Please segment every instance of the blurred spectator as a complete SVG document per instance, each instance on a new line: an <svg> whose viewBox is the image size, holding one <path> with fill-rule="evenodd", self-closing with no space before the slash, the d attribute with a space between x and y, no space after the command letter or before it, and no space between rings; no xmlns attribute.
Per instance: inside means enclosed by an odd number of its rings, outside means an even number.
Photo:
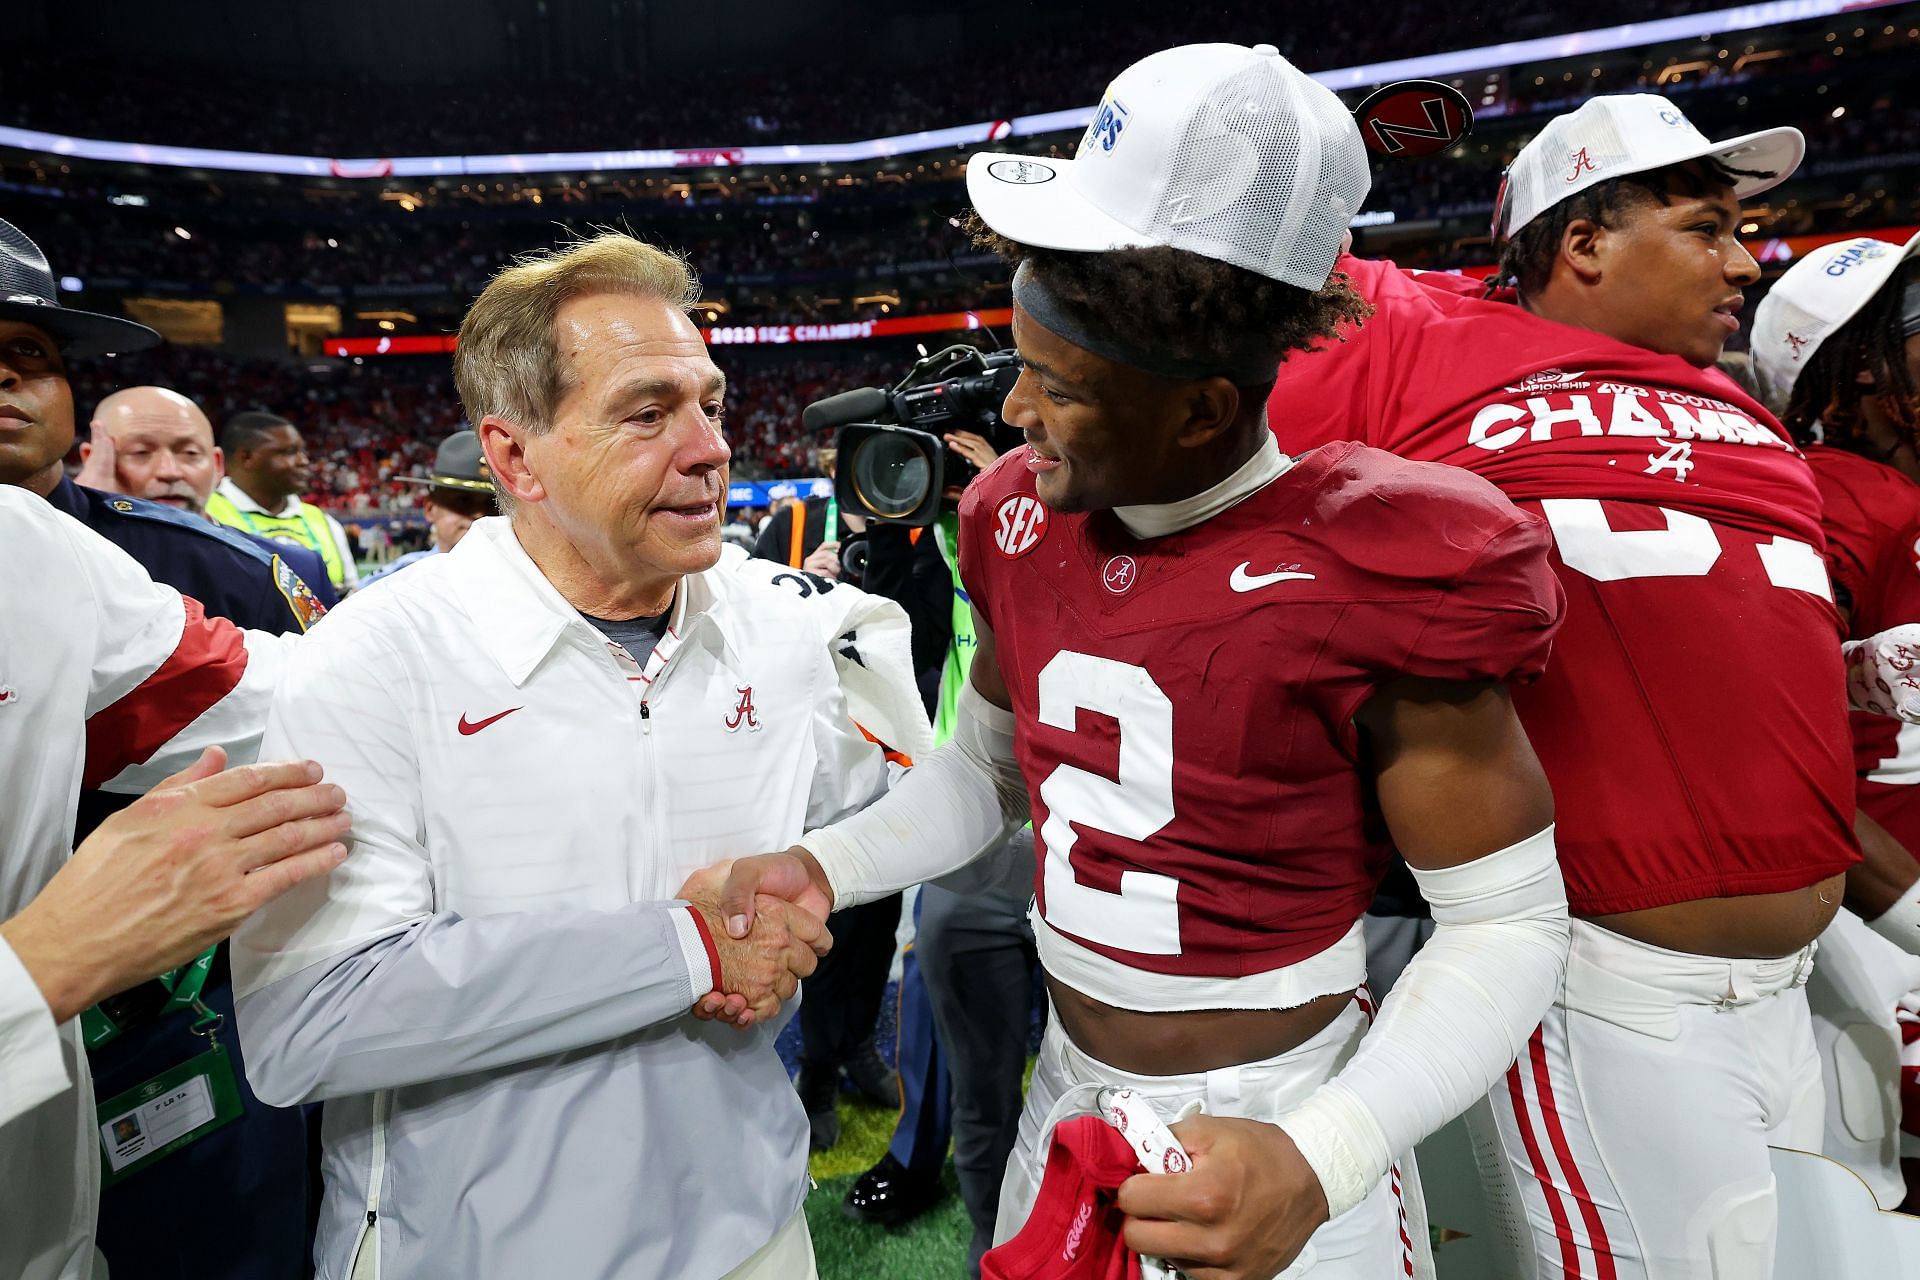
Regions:
<svg viewBox="0 0 1920 1280"><path fill-rule="evenodd" d="M342 595L358 584L358 572L353 548L339 520L299 498L310 482L310 464L301 435L291 422L273 413L250 411L232 417L222 435L222 447L228 461L229 475L219 483L208 505L208 514L221 523L253 535L296 544L318 553L325 562L330 580Z"/></svg>
<svg viewBox="0 0 1920 1280"><path fill-rule="evenodd" d="M163 387L139 386L124 388L103 399L93 412L89 442L80 445L82 467L75 483L98 490L141 497L212 522L206 514L207 502L225 473L223 452L215 445L210 421L194 402ZM271 555L278 555L323 606L329 607L338 601L322 559L307 548L242 534Z"/></svg>

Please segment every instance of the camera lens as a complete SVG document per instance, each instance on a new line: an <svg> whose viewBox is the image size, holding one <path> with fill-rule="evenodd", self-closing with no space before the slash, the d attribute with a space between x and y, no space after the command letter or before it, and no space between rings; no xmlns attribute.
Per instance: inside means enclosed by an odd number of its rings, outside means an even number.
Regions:
<svg viewBox="0 0 1920 1280"><path fill-rule="evenodd" d="M931 467L924 453L911 441L890 432L870 437L859 444L852 460L853 477L858 497L874 514L883 518L901 518L911 513L925 501L931 478Z"/></svg>
<svg viewBox="0 0 1920 1280"><path fill-rule="evenodd" d="M856 585L862 584L869 559L869 545L865 534L853 534L842 543L840 551L841 580Z"/></svg>

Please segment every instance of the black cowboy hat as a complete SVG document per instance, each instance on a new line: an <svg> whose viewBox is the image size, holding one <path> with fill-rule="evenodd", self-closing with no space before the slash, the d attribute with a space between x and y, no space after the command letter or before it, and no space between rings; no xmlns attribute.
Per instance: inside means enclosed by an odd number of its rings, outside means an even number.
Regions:
<svg viewBox="0 0 1920 1280"><path fill-rule="evenodd" d="M461 430L451 435L439 446L432 474L427 477L403 476L395 477L399 482L457 489L493 494L496 490L476 434L470 430Z"/></svg>
<svg viewBox="0 0 1920 1280"><path fill-rule="evenodd" d="M0 319L24 321L43 330L55 339L63 355L70 357L141 351L160 344L163 336L151 328L122 318L64 307L59 303L55 280L43 252L29 237L7 221L0 220Z"/></svg>

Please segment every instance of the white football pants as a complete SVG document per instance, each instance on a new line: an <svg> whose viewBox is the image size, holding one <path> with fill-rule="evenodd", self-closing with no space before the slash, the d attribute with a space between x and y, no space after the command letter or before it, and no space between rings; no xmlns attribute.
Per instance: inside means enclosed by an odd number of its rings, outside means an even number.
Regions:
<svg viewBox="0 0 1920 1280"><path fill-rule="evenodd" d="M1177 1076L1141 1076L1119 1071L1086 1055L1071 1044L1056 1017L1049 1018L1001 1192L994 1238L996 1246L1016 1234L1032 1209L1055 1124L1074 1116L1098 1113L1094 1099L1100 1087L1130 1087L1151 1102L1162 1118L1172 1124L1194 1102L1205 1114L1277 1121L1348 1061L1371 1022L1371 1002L1362 993L1320 1034L1288 1052L1260 1062ZM1301 1256L1275 1280L1402 1280L1433 1275L1423 1201L1410 1152L1361 1204L1315 1231Z"/></svg>
<svg viewBox="0 0 1920 1280"><path fill-rule="evenodd" d="M1777 1210L1768 1146L1819 1151L1824 1107L1820 1071L1805 994L1814 946L1782 959L1734 960L1684 954L1650 946L1575 919L1565 990L1506 1077L1468 1115L1493 1220L1512 1248L1514 1273L1531 1280L1763 1280L1772 1276Z"/></svg>

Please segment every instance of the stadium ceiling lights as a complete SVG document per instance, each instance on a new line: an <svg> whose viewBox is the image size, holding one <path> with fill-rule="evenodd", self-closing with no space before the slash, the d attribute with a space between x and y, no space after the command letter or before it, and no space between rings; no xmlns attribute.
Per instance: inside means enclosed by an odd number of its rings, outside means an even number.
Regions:
<svg viewBox="0 0 1920 1280"><path fill-rule="evenodd" d="M349 179L658 170L736 165L844 164L957 147L978 147L1017 137L1055 133L1083 127L1093 114L1092 106L848 143L519 154L340 159L141 144L72 137L0 125L0 146L89 160L157 166ZM1676 40L1702 38L1890 6L1903 0L1771 0L1756 4L1314 73L1314 79L1338 92L1405 79L1445 79L1495 68L1581 57Z"/></svg>

